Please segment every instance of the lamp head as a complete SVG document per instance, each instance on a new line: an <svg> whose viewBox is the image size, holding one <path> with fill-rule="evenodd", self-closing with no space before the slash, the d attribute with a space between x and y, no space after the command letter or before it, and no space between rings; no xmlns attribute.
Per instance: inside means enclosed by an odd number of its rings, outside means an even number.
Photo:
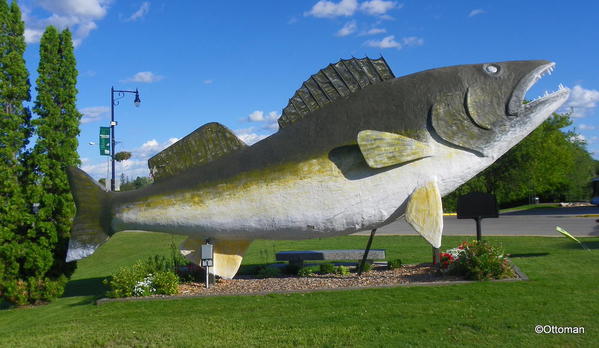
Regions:
<svg viewBox="0 0 599 348"><path fill-rule="evenodd" d="M137 107L139 107L141 103L141 102L138 91L136 88L135 96L134 105Z"/></svg>

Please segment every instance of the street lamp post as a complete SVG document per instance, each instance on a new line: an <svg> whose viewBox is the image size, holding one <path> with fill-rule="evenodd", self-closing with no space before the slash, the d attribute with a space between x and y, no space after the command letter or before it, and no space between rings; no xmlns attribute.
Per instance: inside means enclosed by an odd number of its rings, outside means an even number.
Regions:
<svg viewBox="0 0 599 348"><path fill-rule="evenodd" d="M115 127L117 124L114 119L114 107L119 104L118 100L124 98L125 93L130 93L135 94L134 105L138 108L141 102L139 97L139 93L137 89L133 91L134 90L115 90L114 87L111 87L111 121L110 125L111 131L111 185L111 191L115 191L115 147L116 143L115 138ZM118 95L115 99L115 92Z"/></svg>

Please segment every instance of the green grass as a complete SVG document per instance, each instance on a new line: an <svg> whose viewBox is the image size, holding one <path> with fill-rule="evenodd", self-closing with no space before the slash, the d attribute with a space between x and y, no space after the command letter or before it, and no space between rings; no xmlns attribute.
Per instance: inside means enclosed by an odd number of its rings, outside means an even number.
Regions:
<svg viewBox="0 0 599 348"><path fill-rule="evenodd" d="M517 211L533 210L540 209L544 209L559 208L561 207L559 203L541 203L537 204L530 204L514 207L502 209L499 210L500 213L505 213Z"/></svg>
<svg viewBox="0 0 599 348"><path fill-rule="evenodd" d="M117 234L91 257L81 261L64 297L46 306L4 310L0 311L0 347L62 346L105 346L109 347L132 346L386 346L486 346L587 347L599 343L599 285L599 238L583 238L590 252L563 238L521 237L494 237L487 240L502 244L513 260L531 279L527 282L490 282L434 287L408 287L351 291L259 296L245 296L159 301L142 301L96 305L92 301L102 294L101 279L123 266L133 263L137 259L159 253L168 254L173 236L141 232ZM363 248L368 237L349 236L337 238L291 242L256 241L249 250L243 265L261 264L274 261L274 251L289 250ZM372 247L387 249L388 259L400 258L406 263L430 262L431 248L420 237L404 236L377 236ZM585 334L540 335L533 333L536 324L564 326L583 326ZM465 237L445 237L444 247L454 247Z"/></svg>

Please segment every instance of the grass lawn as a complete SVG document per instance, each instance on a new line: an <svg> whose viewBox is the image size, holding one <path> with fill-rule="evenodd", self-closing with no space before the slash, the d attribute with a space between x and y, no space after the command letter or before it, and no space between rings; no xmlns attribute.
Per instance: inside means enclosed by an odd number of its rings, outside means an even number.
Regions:
<svg viewBox="0 0 599 348"><path fill-rule="evenodd" d="M181 238L163 234L139 232L118 233L92 256L79 262L79 267L68 287L65 296L46 306L0 310L0 347L67 346L79 347L94 346L118 347L123 346L364 346L489 346L582 347L597 346L599 339L599 238L581 238L592 251L582 250L578 245L563 238L524 237L490 237L486 239L502 244L513 260L529 277L531 281L498 283L485 282L437 287L406 287L298 294L201 298L180 300L113 303L97 306L92 301L103 294L102 279L123 265L128 265L141 258L159 253L168 254L171 241L179 242ZM337 238L291 242L255 241L249 250L243 265L259 264L273 261L275 251L290 250L363 248L368 237L348 236ZM372 248L385 248L389 259L400 258L406 263L430 262L431 248L421 237L403 236L377 236ZM534 325L548 325L585 327L585 334L535 334ZM465 237L445 237L443 245L448 248L457 245Z"/></svg>
<svg viewBox="0 0 599 348"><path fill-rule="evenodd" d="M502 209L499 210L500 213L504 213L529 210L544 209L559 208L562 206L558 203L540 203L538 204L531 204L523 205L515 207Z"/></svg>

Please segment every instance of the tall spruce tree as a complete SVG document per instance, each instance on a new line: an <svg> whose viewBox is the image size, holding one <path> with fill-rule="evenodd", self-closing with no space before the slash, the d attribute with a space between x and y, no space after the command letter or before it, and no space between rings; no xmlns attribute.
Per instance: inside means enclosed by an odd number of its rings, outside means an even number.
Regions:
<svg viewBox="0 0 599 348"><path fill-rule="evenodd" d="M9 6L6 0L0 0L0 203L0 296L10 301L22 303L28 301L27 289L37 282L34 278L29 285L28 279L37 275L32 269L31 255L36 251L31 248L30 237L27 232L33 218L30 205L27 200L22 179L24 174L21 158L31 133L30 121L31 117L29 109L22 104L30 100L30 84L23 56L26 46L24 38L24 25L19 7L14 0Z"/></svg>

